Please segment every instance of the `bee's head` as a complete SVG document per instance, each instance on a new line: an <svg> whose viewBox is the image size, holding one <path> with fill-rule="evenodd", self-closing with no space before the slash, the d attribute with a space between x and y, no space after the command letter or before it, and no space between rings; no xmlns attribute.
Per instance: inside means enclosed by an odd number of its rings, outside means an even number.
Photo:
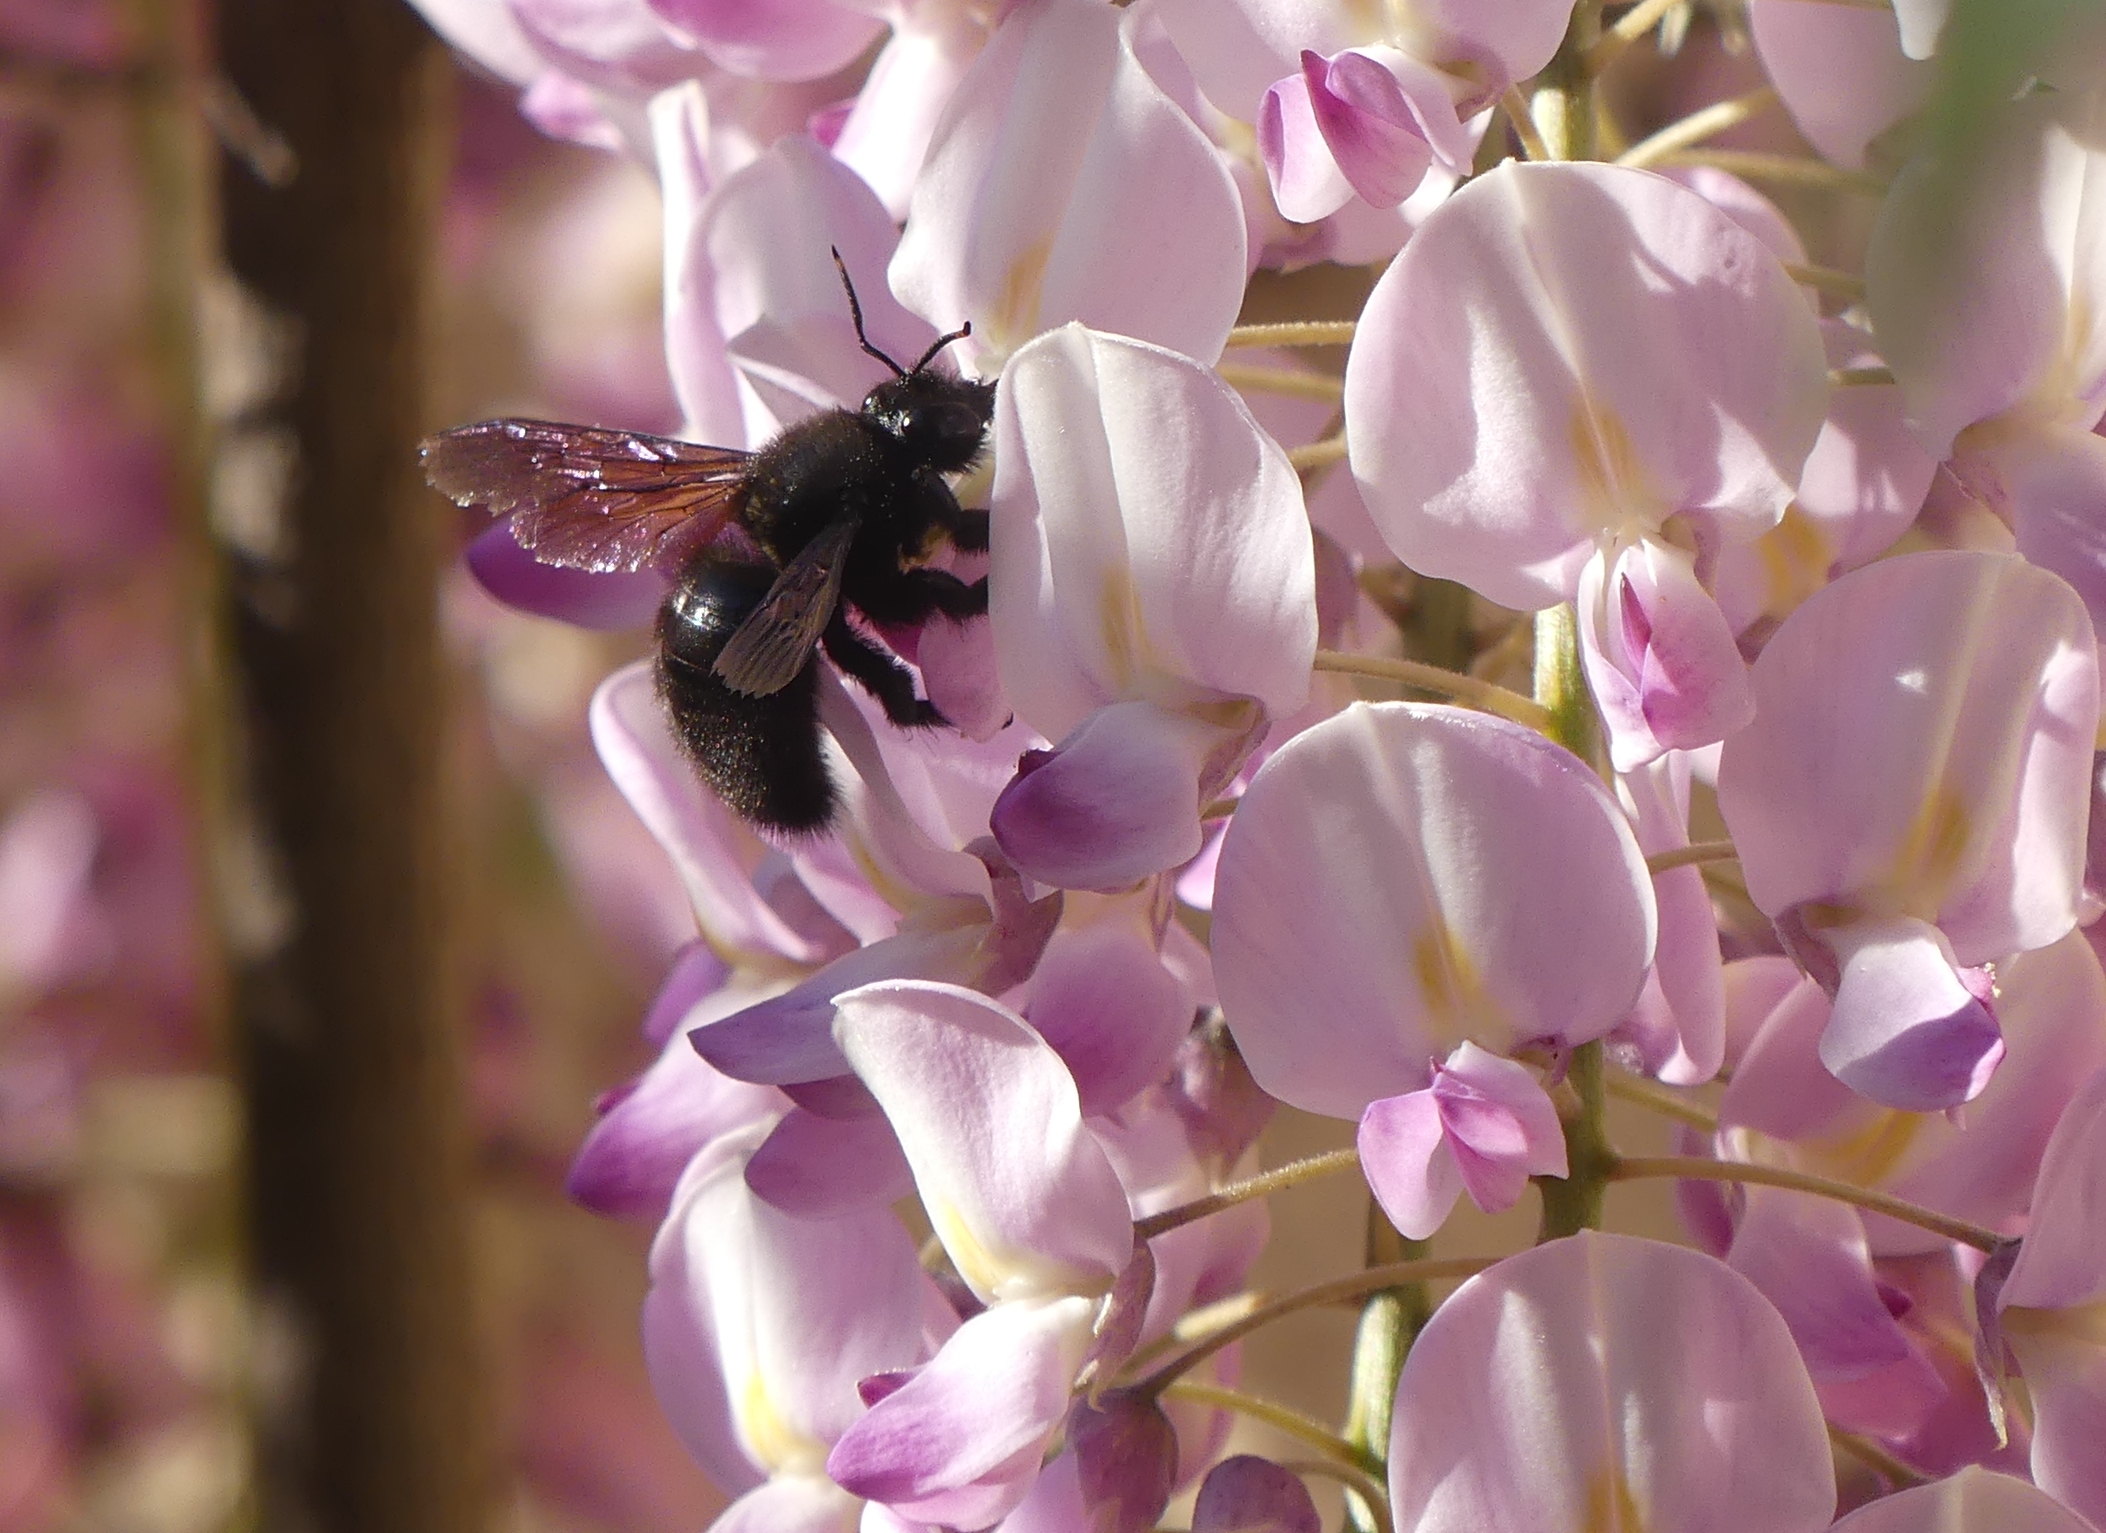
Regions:
<svg viewBox="0 0 2106 1533"><path fill-rule="evenodd" d="M878 385L867 396L862 410L930 467L946 473L963 472L979 457L993 413L995 385L936 373L924 366Z"/></svg>

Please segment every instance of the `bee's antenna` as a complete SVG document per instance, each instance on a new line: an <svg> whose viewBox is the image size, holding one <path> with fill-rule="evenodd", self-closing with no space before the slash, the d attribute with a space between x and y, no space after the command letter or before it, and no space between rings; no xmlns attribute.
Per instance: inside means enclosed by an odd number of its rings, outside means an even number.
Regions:
<svg viewBox="0 0 2106 1533"><path fill-rule="evenodd" d="M867 354L883 362L900 378L908 377L908 372L888 355L874 346L867 338L860 304L844 261L837 247L830 247L832 257L840 274L849 305L856 335L862 350ZM939 342L937 349L945 342Z"/></svg>
<svg viewBox="0 0 2106 1533"><path fill-rule="evenodd" d="M968 320L958 330L939 337L917 361L910 374L919 374L937 354L952 343L969 337L973 330Z"/></svg>

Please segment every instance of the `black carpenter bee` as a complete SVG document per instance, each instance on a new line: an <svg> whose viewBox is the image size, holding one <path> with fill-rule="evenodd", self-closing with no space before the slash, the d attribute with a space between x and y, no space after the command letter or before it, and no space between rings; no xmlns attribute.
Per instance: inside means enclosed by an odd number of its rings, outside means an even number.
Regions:
<svg viewBox="0 0 2106 1533"><path fill-rule="evenodd" d="M970 469L984 450L995 397L993 385L932 371L942 349L970 334L970 324L940 338L908 369L869 342L852 282L835 250L859 344L896 375L871 389L859 410L834 409L795 424L753 453L640 434L512 417L439 432L421 445L429 482L456 502L509 516L513 537L543 563L597 572L678 569L657 622L656 682L678 739L701 776L736 813L760 826L796 833L817 832L833 818L837 796L824 763L817 720L818 648L871 693L894 724L908 728L945 723L900 661L851 622L850 610L871 624L916 624L936 615L959 621L987 612L987 586L923 564L942 539L969 553L988 548L987 513L961 509L945 476Z"/></svg>

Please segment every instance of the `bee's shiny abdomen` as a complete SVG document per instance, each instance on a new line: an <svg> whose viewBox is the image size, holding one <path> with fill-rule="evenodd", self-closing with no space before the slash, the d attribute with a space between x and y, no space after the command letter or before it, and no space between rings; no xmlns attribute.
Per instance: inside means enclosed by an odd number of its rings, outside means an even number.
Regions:
<svg viewBox="0 0 2106 1533"><path fill-rule="evenodd" d="M760 602L778 573L767 565L729 561L706 553L688 564L660 612L656 680L680 746L699 774L735 813L757 824L797 833L822 830L832 818L837 798L825 764L816 718L817 654L788 685L773 695L757 697L736 693L713 672L713 663L741 622Z"/></svg>

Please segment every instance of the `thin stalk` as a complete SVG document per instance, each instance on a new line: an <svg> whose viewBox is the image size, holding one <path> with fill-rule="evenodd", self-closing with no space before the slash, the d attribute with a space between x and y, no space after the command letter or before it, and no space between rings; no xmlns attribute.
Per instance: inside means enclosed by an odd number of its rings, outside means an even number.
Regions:
<svg viewBox="0 0 2106 1533"><path fill-rule="evenodd" d="M1550 733L1554 722L1551 713L1536 702L1520 694L1481 679L1420 662L1319 650L1315 656L1313 669L1386 681L1451 698L1481 711L1493 713L1542 732Z"/></svg>
<svg viewBox="0 0 2106 1533"><path fill-rule="evenodd" d="M1594 762L1598 756L1599 728L1579 656L1576 613L1568 603L1535 614L1534 692L1536 705L1548 715L1542 731L1586 762Z"/></svg>
<svg viewBox="0 0 2106 1533"><path fill-rule="evenodd" d="M1597 75L1628 47L1651 31L1680 0L1641 0L1608 28L1587 54L1585 63L1589 72Z"/></svg>
<svg viewBox="0 0 2106 1533"><path fill-rule="evenodd" d="M1348 1442L1383 1466L1380 1474L1386 1480L1388 1447L1391 1439L1397 1379L1415 1337L1431 1317L1434 1307L1424 1282L1382 1289L1365 1300L1356 1331L1344 1434ZM1369 1268L1425 1259L1431 1254L1427 1241L1407 1239L1392 1225L1377 1201L1369 1199L1364 1257ZM1348 1493L1345 1505L1347 1526L1362 1533L1377 1533L1387 1520L1382 1505Z"/></svg>
<svg viewBox="0 0 2106 1533"><path fill-rule="evenodd" d="M1266 1424L1323 1454L1326 1462L1351 1467L1372 1479L1383 1475L1383 1466L1358 1450L1318 1420L1277 1402L1218 1385L1189 1380L1180 1380L1164 1388L1163 1397L1234 1412Z"/></svg>
<svg viewBox="0 0 2106 1533"><path fill-rule="evenodd" d="M1612 1071L1605 1074L1604 1085L1608 1095L1643 1106L1704 1132L1716 1134L1719 1125L1715 1115L1672 1090L1649 1079Z"/></svg>
<svg viewBox="0 0 2106 1533"><path fill-rule="evenodd" d="M1223 381L1240 390L1256 390L1286 397L1296 397L1336 403L1342 398L1343 380L1331 374L1295 371L1287 369L1225 363L1217 366L1216 371Z"/></svg>
<svg viewBox="0 0 2106 1533"><path fill-rule="evenodd" d="M1343 1150L1309 1157L1232 1184L1213 1193L1134 1222L1135 1239L1143 1242L1241 1203L1359 1166L1357 1151Z"/></svg>
<svg viewBox="0 0 2106 1533"><path fill-rule="evenodd" d="M1825 1197L1919 1227L1945 1239L1992 1254L2007 1243L2007 1237L1985 1228L1862 1186L1784 1168L1715 1160L1703 1157L1668 1156L1619 1158L1609 1169L1606 1179L1619 1182L1664 1177L1771 1186Z"/></svg>
<svg viewBox="0 0 2106 1533"><path fill-rule="evenodd" d="M1542 1201L1539 1243L1601 1226L1605 1188L1618 1161L1605 1128L1606 1095L1602 1047L1598 1039L1574 1050L1566 1076L1572 1094L1559 1107L1566 1140L1568 1173L1564 1178L1535 1177Z"/></svg>
<svg viewBox="0 0 2106 1533"><path fill-rule="evenodd" d="M1698 144L1779 105L1780 98L1774 87L1764 86L1736 97L1710 105L1658 130L1619 156L1615 163L1630 168L1648 168L1670 154Z"/></svg>
<svg viewBox="0 0 2106 1533"><path fill-rule="evenodd" d="M1712 165L1748 179L1821 188L1883 198L1888 184L1879 177L1864 172L1847 170L1811 158L1750 151L1715 149L1691 149L1672 154L1659 163L1664 166Z"/></svg>
<svg viewBox="0 0 2106 1533"><path fill-rule="evenodd" d="M1142 1378L1133 1387L1150 1394L1160 1394L1189 1370L1223 1348L1289 1314L1351 1300L1403 1284L1467 1278L1497 1263L1498 1256L1420 1260L1371 1268L1288 1294L1262 1305L1240 1321L1227 1326Z"/></svg>
<svg viewBox="0 0 2106 1533"><path fill-rule="evenodd" d="M1517 85L1509 85L1502 99L1502 106L1506 117L1513 127L1527 159L1534 161L1545 161L1553 157L1537 129L1527 101Z"/></svg>
<svg viewBox="0 0 2106 1533"><path fill-rule="evenodd" d="M1349 345L1354 337L1355 321L1310 321L1239 325L1231 330L1226 343L1229 348L1280 347L1304 347Z"/></svg>
<svg viewBox="0 0 2106 1533"><path fill-rule="evenodd" d="M1646 859L1649 872L1656 875L1684 866L1737 859L1737 850L1730 839L1693 843L1671 851L1655 854Z"/></svg>
<svg viewBox="0 0 2106 1533"><path fill-rule="evenodd" d="M1344 460L1348 452L1345 434L1341 432L1333 436L1289 450L1288 455L1291 464L1299 471L1305 472L1312 469L1331 465Z"/></svg>
<svg viewBox="0 0 2106 1533"><path fill-rule="evenodd" d="M1600 0L1583 0L1574 8L1565 37L1556 54L1538 77L1538 87L1530 102L1531 116L1544 144L1547 157L1560 160L1584 160L1596 157L1593 73L1589 61L1599 35Z"/></svg>
<svg viewBox="0 0 2106 1533"><path fill-rule="evenodd" d="M1852 273L1824 266L1801 263L1784 262L1784 270L1796 281L1849 302L1861 301L1865 295L1865 283L1863 278Z"/></svg>
<svg viewBox="0 0 2106 1533"><path fill-rule="evenodd" d="M1220 1328L1239 1321L1254 1311L1265 1301L1262 1292L1246 1290L1188 1312L1179 1318L1165 1335L1135 1350L1122 1365L1129 1371L1147 1366L1175 1349L1204 1339Z"/></svg>

